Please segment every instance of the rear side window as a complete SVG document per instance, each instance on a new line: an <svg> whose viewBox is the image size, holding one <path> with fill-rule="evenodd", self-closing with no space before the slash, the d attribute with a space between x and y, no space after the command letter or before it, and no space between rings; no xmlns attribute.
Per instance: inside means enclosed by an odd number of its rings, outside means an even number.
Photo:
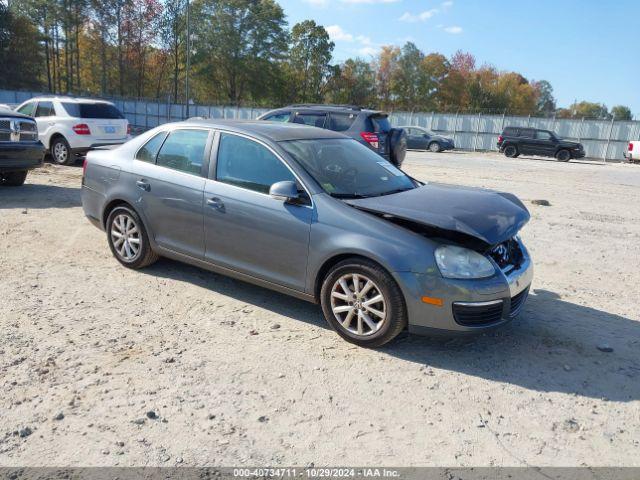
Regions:
<svg viewBox="0 0 640 480"><path fill-rule="evenodd" d="M278 113L265 118L263 120L269 121L280 122L286 122L288 121L290 116L290 112L285 112L281 113Z"/></svg>
<svg viewBox="0 0 640 480"><path fill-rule="evenodd" d="M517 136L518 134L518 129L512 127L508 127L504 129L503 135L506 136Z"/></svg>
<svg viewBox="0 0 640 480"><path fill-rule="evenodd" d="M55 115L55 111L52 102L47 102L39 101L36 110L35 117L46 117Z"/></svg>
<svg viewBox="0 0 640 480"><path fill-rule="evenodd" d="M520 132L519 137L524 138L534 138L534 133L535 131L531 129L521 129Z"/></svg>
<svg viewBox="0 0 640 480"><path fill-rule="evenodd" d="M295 177L279 158L275 156L272 152L262 145L246 138L235 135L222 133L217 160L216 173L217 181L230 184L258 192L267 194L273 184L282 181L296 181Z"/></svg>
<svg viewBox="0 0 640 480"><path fill-rule="evenodd" d="M370 118L373 128L374 133L386 133L391 130L391 126L387 116L371 116Z"/></svg>
<svg viewBox="0 0 640 480"><path fill-rule="evenodd" d="M24 105L17 110L19 113L30 116L33 116L35 104L35 102L31 102Z"/></svg>
<svg viewBox="0 0 640 480"><path fill-rule="evenodd" d="M308 113L310 114L302 113L296 113L294 118L293 123L303 124L320 128L325 128L326 114L322 114Z"/></svg>
<svg viewBox="0 0 640 480"><path fill-rule="evenodd" d="M355 114L337 113L331 113L329 125L329 129L334 131L341 132L349 130L353 124L356 118Z"/></svg>
<svg viewBox="0 0 640 480"><path fill-rule="evenodd" d="M124 117L118 109L114 105L106 103L81 103L61 102L64 108L70 116L78 118L93 119L124 119Z"/></svg>
<svg viewBox="0 0 640 480"><path fill-rule="evenodd" d="M135 159L142 161L151 163L155 163L158 152L166 136L166 132L161 132L156 135L147 142L138 152Z"/></svg>
<svg viewBox="0 0 640 480"><path fill-rule="evenodd" d="M203 162L209 133L207 130L184 129L171 132L161 148L157 158L157 165L192 174L201 175Z"/></svg>

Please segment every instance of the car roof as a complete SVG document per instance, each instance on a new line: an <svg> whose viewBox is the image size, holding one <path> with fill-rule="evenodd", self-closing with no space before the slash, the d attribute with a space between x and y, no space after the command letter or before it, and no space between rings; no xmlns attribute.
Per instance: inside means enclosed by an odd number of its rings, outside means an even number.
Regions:
<svg viewBox="0 0 640 480"><path fill-rule="evenodd" d="M98 99L87 98L66 96L54 95L45 95L41 96L38 96L31 98L25 101L40 101L55 100L67 102L72 103L96 103L111 104L113 103L106 100Z"/></svg>
<svg viewBox="0 0 640 480"><path fill-rule="evenodd" d="M380 110L375 110L346 105L334 105L312 104L295 104L271 110L264 114L268 114L281 111L289 111L293 110L300 111L324 111L339 112L357 114L362 113L369 114L376 114L389 115L385 112Z"/></svg>
<svg viewBox="0 0 640 480"><path fill-rule="evenodd" d="M175 126L183 125L198 126L210 128L217 128L237 133L243 133L269 140L280 142L278 141L313 139L338 139L351 138L340 133L329 130L298 124L252 120L231 120L192 118L186 121L171 124Z"/></svg>

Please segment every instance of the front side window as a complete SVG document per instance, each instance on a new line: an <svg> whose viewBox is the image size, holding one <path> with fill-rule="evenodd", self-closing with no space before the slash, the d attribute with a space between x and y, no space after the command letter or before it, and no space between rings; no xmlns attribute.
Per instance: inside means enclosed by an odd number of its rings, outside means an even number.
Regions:
<svg viewBox="0 0 640 480"><path fill-rule="evenodd" d="M520 132L519 137L524 138L534 138L534 130L530 129L522 129Z"/></svg>
<svg viewBox="0 0 640 480"><path fill-rule="evenodd" d="M35 102L30 102L20 107L17 111L22 114L30 116L33 116L35 104Z"/></svg>
<svg viewBox="0 0 640 480"><path fill-rule="evenodd" d="M268 121L281 122L286 122L288 121L290 116L290 112L285 112L281 113L278 113L265 118L264 120Z"/></svg>
<svg viewBox="0 0 640 480"><path fill-rule="evenodd" d="M324 128L326 118L326 114L314 114L296 113L293 123L302 124L310 126L314 126L320 128Z"/></svg>
<svg viewBox="0 0 640 480"><path fill-rule="evenodd" d="M209 132L208 130L185 129L171 132L159 151L157 158L157 165L192 174L201 175L204 158Z"/></svg>
<svg viewBox="0 0 640 480"><path fill-rule="evenodd" d="M329 128L334 131L341 132L349 130L353 124L355 120L356 116L353 114L331 113L330 120Z"/></svg>
<svg viewBox="0 0 640 480"><path fill-rule="evenodd" d="M415 188L415 183L400 170L365 146L352 139L318 139L316 140L296 140L279 142L283 149L293 157L316 181L327 193L339 198L356 198L385 195Z"/></svg>
<svg viewBox="0 0 640 480"><path fill-rule="evenodd" d="M157 155L164 140L166 136L166 132L161 132L156 135L152 138L138 151L136 155L136 159L142 161L150 163L155 163Z"/></svg>
<svg viewBox="0 0 640 480"><path fill-rule="evenodd" d="M46 102L40 101L38 104L35 114L35 117L46 117L55 115L54 107L52 102Z"/></svg>
<svg viewBox="0 0 640 480"><path fill-rule="evenodd" d="M218 153L216 171L216 180L258 192L267 194L273 184L282 181L296 181L295 176L269 149L254 141L237 135L222 133Z"/></svg>

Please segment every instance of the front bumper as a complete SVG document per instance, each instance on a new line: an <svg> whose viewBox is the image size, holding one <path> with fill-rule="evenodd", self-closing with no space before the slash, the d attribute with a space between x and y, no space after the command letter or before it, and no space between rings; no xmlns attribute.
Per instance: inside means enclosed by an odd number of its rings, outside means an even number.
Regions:
<svg viewBox="0 0 640 480"><path fill-rule="evenodd" d="M572 158L576 159L583 158L586 156L586 152L583 150L572 150L571 152Z"/></svg>
<svg viewBox="0 0 640 480"><path fill-rule="evenodd" d="M439 272L424 274L405 272L395 274L404 294L408 312L409 332L428 335L446 335L472 333L480 333L504 325L517 317L526 301L533 278L533 265L527 250L521 245L524 255L523 263L516 269L508 273L499 272L491 278L474 280L462 280L446 279L440 276ZM491 315L485 315L480 321L474 321L473 314L487 308L491 308ZM424 303L421 299L425 296L442 299L442 306Z"/></svg>
<svg viewBox="0 0 640 480"><path fill-rule="evenodd" d="M42 166L43 162L45 149L42 143L38 142L14 142L0 143L0 171L5 172L27 170Z"/></svg>

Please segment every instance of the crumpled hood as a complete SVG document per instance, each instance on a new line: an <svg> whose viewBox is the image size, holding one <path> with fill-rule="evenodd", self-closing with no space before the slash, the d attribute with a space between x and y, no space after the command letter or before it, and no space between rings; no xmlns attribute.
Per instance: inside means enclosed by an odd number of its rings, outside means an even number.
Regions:
<svg viewBox="0 0 640 480"><path fill-rule="evenodd" d="M401 220L418 223L439 230L463 234L479 240L487 247L496 245L514 236L530 220L530 214L522 202L513 194L482 189L434 183L430 183L418 188L395 194L359 199L349 199L344 202L361 210L384 215L390 215Z"/></svg>

